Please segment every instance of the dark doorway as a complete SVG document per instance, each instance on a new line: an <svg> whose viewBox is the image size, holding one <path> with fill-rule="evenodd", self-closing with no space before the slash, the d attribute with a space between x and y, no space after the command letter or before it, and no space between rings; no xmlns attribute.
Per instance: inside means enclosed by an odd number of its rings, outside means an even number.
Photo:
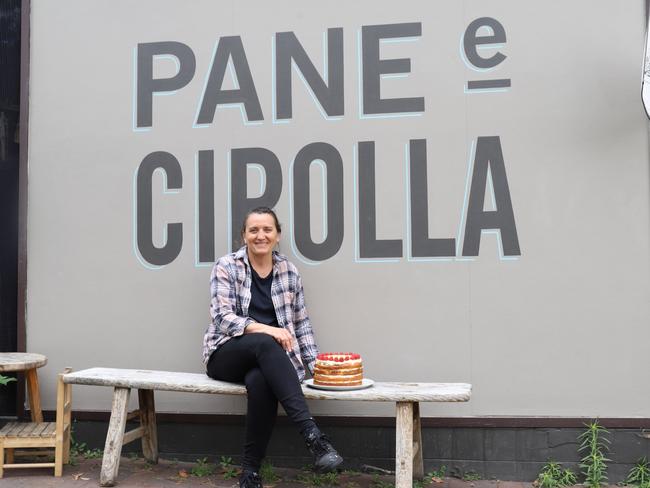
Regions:
<svg viewBox="0 0 650 488"><path fill-rule="evenodd" d="M17 351L17 307L18 225L19 152L18 135L20 99L20 46L21 0L1 0L0 5L0 351ZM0 416L16 415L16 383L11 383L7 386L0 386Z"/></svg>

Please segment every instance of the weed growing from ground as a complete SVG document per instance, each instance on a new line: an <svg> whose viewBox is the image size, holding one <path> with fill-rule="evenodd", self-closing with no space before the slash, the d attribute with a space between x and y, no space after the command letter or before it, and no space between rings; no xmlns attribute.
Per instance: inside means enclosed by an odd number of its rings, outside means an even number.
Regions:
<svg viewBox="0 0 650 488"><path fill-rule="evenodd" d="M262 480L263 484L271 484L275 483L281 479L277 474L272 464L268 461L264 461L260 468L260 476Z"/></svg>
<svg viewBox="0 0 650 488"><path fill-rule="evenodd" d="M462 479L465 481L476 481L481 479L481 477L478 473L471 471L469 471L464 473Z"/></svg>
<svg viewBox="0 0 650 488"><path fill-rule="evenodd" d="M220 461L220 465L223 472L223 476L226 480L234 478L238 476L238 471L233 465L233 461L231 457L221 456Z"/></svg>
<svg viewBox="0 0 650 488"><path fill-rule="evenodd" d="M334 472L327 473L323 474L303 472L297 475L296 480L301 483L311 486L336 486L339 484L338 473Z"/></svg>
<svg viewBox="0 0 650 488"><path fill-rule="evenodd" d="M196 460L196 465L191 468L190 475L197 477L206 477L211 475L214 471L214 466L208 462L206 457Z"/></svg>
<svg viewBox="0 0 650 488"><path fill-rule="evenodd" d="M430 472L426 474L422 480L413 480L413 488L423 488L429 485L434 481L441 482L445 475L446 471L446 466L442 465L441 467Z"/></svg>
<svg viewBox="0 0 650 488"><path fill-rule="evenodd" d="M650 466L647 460L644 456L643 458L639 459L628 475L625 481L626 484L634 486L640 488L650 488Z"/></svg>
<svg viewBox="0 0 650 488"><path fill-rule="evenodd" d="M90 449L85 442L80 443L76 441L74 434L74 428L75 426L73 422L70 428L70 460L69 464L73 466L77 464L76 460L77 456L85 459L94 459L99 458L103 456L103 451L98 448Z"/></svg>
<svg viewBox="0 0 650 488"><path fill-rule="evenodd" d="M426 475L426 476L429 480L433 480L435 478L440 479L444 478L446 474L447 468L444 464L440 468L436 469L433 470Z"/></svg>
<svg viewBox="0 0 650 488"><path fill-rule="evenodd" d="M394 488L394 483L391 483L380 479L378 474L374 474L371 481L371 484L373 488Z"/></svg>
<svg viewBox="0 0 650 488"><path fill-rule="evenodd" d="M581 444L578 450L586 454L581 460L580 467L585 478L584 484L591 488L600 488L607 483L607 462L611 461L604 456L609 449L608 445L611 442L604 436L610 433L596 420L585 425L588 429L577 438Z"/></svg>
<svg viewBox="0 0 650 488"><path fill-rule="evenodd" d="M541 470L534 484L540 488L561 488L574 485L577 483L577 477L575 473L569 469L563 469L561 464L554 462L549 462Z"/></svg>

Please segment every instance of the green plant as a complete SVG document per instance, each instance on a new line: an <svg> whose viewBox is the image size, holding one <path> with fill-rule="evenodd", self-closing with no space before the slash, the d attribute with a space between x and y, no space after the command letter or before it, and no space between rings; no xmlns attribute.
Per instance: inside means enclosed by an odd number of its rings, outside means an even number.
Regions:
<svg viewBox="0 0 650 488"><path fill-rule="evenodd" d="M226 480L234 478L238 476L239 472L233 465L233 461L231 457L221 456L220 461L220 465L223 472L223 476Z"/></svg>
<svg viewBox="0 0 650 488"><path fill-rule="evenodd" d="M16 380L16 378L10 377L5 376L0 374L0 385L6 385L11 382L15 382Z"/></svg>
<svg viewBox="0 0 650 488"><path fill-rule="evenodd" d="M354 477L359 476L362 474L361 472L356 470L346 469L341 472L342 475L346 476L350 476Z"/></svg>
<svg viewBox="0 0 650 488"><path fill-rule="evenodd" d="M426 474L422 480L413 480L413 488L423 488L429 485L434 481L441 482L445 475L447 467L443 464L441 467L430 472Z"/></svg>
<svg viewBox="0 0 650 488"><path fill-rule="evenodd" d="M196 465L192 467L190 472L192 476L199 477L205 477L209 476L213 473L215 469L213 465L207 462L207 458L196 459Z"/></svg>
<svg viewBox="0 0 650 488"><path fill-rule="evenodd" d="M271 484L275 483L281 479L277 474L272 464L268 461L264 461L260 468L260 476L262 480L263 484Z"/></svg>
<svg viewBox="0 0 650 488"><path fill-rule="evenodd" d="M481 479L481 476L477 473L472 471L468 471L463 474L462 479L465 481L476 481Z"/></svg>
<svg viewBox="0 0 650 488"><path fill-rule="evenodd" d="M85 442L78 443L71 434L70 457L73 458L80 457L86 459L94 459L102 457L103 453L102 449L96 448L89 448Z"/></svg>
<svg viewBox="0 0 650 488"><path fill-rule="evenodd" d="M554 462L548 462L542 469L539 474L535 483L539 488L561 488L574 485L577 483L577 477L575 473L569 469L563 469L561 464Z"/></svg>
<svg viewBox="0 0 650 488"><path fill-rule="evenodd" d="M588 429L578 437L580 444L579 451L586 453L581 460L580 467L585 478L584 484L591 488L599 488L607 483L607 462L611 461L605 457L610 441L604 436L610 433L596 420L585 425Z"/></svg>
<svg viewBox="0 0 650 488"><path fill-rule="evenodd" d="M326 473L323 475L325 482L325 484L329 486L334 486L339 484L339 476L337 472L328 472L330 473Z"/></svg>
<svg viewBox="0 0 650 488"><path fill-rule="evenodd" d="M639 488L650 488L650 466L646 458L644 457L639 459L635 465L630 471L625 481L629 485L635 486Z"/></svg>
<svg viewBox="0 0 650 488"><path fill-rule="evenodd" d="M379 478L379 474L374 474L371 481L371 484L373 488L394 488L394 483L391 483L387 481L382 480Z"/></svg>
<svg viewBox="0 0 650 488"><path fill-rule="evenodd" d="M302 472L296 476L296 480L301 483L311 486L334 486L339 484L338 473L334 472L327 473L321 474L309 472Z"/></svg>
<svg viewBox="0 0 650 488"><path fill-rule="evenodd" d="M430 483L434 478L436 479L440 479L444 478L446 474L447 468L445 465L441 465L440 468L432 470L429 474L428 472L424 479L428 479Z"/></svg>

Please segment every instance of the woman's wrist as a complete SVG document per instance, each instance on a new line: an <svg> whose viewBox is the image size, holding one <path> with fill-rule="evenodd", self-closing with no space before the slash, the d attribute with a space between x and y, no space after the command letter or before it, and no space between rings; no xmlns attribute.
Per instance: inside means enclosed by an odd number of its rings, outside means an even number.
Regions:
<svg viewBox="0 0 650 488"><path fill-rule="evenodd" d="M269 329L267 325L255 322L252 322L246 326L244 333L268 333L267 329Z"/></svg>

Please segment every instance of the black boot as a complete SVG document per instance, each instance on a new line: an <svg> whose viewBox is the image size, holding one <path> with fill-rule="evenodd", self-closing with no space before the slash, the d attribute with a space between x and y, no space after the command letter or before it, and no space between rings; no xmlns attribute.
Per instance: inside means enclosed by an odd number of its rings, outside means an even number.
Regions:
<svg viewBox="0 0 650 488"><path fill-rule="evenodd" d="M343 462L343 458L339 455L327 437L316 427L315 427L304 433L305 441L308 449L314 457L314 464L317 472L326 472L333 471Z"/></svg>
<svg viewBox="0 0 650 488"><path fill-rule="evenodd" d="M254 471L244 468L240 476L239 480L239 484L240 488L263 488L262 482L260 477L258 473Z"/></svg>

